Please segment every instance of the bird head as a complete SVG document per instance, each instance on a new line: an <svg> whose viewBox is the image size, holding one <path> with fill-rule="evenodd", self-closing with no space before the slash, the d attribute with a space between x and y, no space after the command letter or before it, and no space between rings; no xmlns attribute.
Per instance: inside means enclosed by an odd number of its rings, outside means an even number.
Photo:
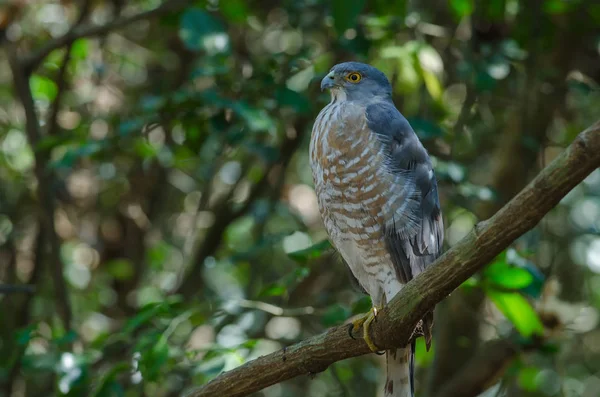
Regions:
<svg viewBox="0 0 600 397"><path fill-rule="evenodd" d="M345 62L334 66L326 76L321 80L321 90L329 89L333 98L342 98L346 100L368 100L374 97L387 97L391 96L392 89L389 81L383 72L372 66L363 63L355 62Z"/></svg>

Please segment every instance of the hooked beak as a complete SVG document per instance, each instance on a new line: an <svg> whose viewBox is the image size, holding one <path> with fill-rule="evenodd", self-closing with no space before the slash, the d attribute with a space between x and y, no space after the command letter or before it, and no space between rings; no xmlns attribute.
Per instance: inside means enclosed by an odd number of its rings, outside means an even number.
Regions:
<svg viewBox="0 0 600 397"><path fill-rule="evenodd" d="M335 76L333 71L332 71L324 77L321 82L321 90L330 89L336 86Z"/></svg>

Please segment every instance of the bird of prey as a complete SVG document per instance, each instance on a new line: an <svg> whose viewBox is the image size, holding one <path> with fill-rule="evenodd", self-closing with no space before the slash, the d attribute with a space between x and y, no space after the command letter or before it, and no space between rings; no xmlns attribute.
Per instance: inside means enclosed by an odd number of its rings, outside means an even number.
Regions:
<svg viewBox="0 0 600 397"><path fill-rule="evenodd" d="M405 117L396 108L392 100L392 88L384 73L369 65L356 62L346 62L334 66L321 82L321 90L328 89L331 94L331 102L321 110L314 124L310 145L310 162L321 216L332 243L342 256L359 284L371 296L373 307L365 317L353 323L351 334L362 326L364 339L373 352L379 350L369 337L369 327L380 309L394 297L406 283L422 271L440 255L443 239L443 224L435 176L429 156ZM412 397L414 393L414 342L404 348L386 352L387 376L384 396L389 397ZM431 328L434 316L430 313L419 323L428 348L431 342Z"/></svg>

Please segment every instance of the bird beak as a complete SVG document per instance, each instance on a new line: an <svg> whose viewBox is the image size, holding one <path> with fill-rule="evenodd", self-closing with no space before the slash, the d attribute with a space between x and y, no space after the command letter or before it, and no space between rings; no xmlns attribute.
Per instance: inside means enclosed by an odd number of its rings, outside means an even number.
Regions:
<svg viewBox="0 0 600 397"><path fill-rule="evenodd" d="M336 86L337 85L336 83L335 76L333 71L332 71L324 77L321 82L321 90L330 89Z"/></svg>

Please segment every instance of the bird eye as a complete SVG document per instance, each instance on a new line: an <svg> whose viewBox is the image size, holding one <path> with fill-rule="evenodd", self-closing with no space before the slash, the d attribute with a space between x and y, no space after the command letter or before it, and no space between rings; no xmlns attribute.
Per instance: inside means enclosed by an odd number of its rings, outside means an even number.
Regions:
<svg viewBox="0 0 600 397"><path fill-rule="evenodd" d="M346 80L352 83L357 83L361 81L362 77L360 73L356 72L350 72L352 73L348 73L346 77Z"/></svg>

